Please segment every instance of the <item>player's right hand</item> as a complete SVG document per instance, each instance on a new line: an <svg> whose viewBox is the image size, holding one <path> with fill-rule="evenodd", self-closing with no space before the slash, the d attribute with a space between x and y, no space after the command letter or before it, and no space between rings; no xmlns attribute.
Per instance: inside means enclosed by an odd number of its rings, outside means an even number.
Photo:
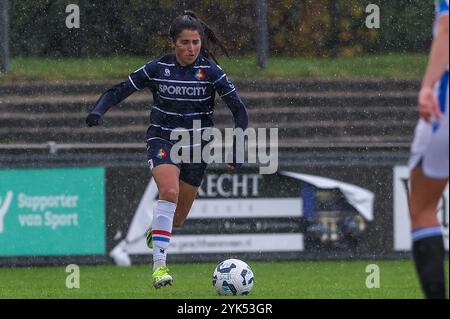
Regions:
<svg viewBox="0 0 450 319"><path fill-rule="evenodd" d="M99 121L101 117L99 114L90 113L87 117L86 120L86 124L90 127L94 126L98 126L99 125Z"/></svg>
<svg viewBox="0 0 450 319"><path fill-rule="evenodd" d="M418 102L419 106L419 111L420 115L425 121L429 122L433 120L439 121L441 117L441 113L438 100L434 91L431 87L423 87L419 94L419 98Z"/></svg>

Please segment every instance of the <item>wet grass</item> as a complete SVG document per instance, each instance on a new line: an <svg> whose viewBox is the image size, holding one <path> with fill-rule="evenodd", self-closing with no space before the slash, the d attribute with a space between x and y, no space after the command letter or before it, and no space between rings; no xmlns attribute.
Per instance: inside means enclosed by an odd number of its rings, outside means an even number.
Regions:
<svg viewBox="0 0 450 319"><path fill-rule="evenodd" d="M415 299L422 298L413 263L408 260L396 260L398 261L300 262L249 262L255 274L255 286L249 297L234 297L230 298L275 299ZM127 268L112 266L80 266L80 289L67 289L66 284L67 274L64 267L10 268L0 268L0 298L23 298L27 299L48 298L102 299L107 298L130 299L203 299L224 298L217 295L211 284L212 273L216 265L211 263L202 263L198 264L171 264L170 266L174 281L173 287L156 290L151 286L151 273L149 265L138 265ZM369 289L366 285L369 274L365 268L370 264L377 264L380 272L380 288ZM448 260L445 267L448 279Z"/></svg>

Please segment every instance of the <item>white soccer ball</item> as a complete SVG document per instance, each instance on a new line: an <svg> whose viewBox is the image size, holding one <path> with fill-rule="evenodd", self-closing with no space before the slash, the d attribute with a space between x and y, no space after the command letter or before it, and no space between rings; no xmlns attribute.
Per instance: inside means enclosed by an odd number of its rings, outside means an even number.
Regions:
<svg viewBox="0 0 450 319"><path fill-rule="evenodd" d="M228 259L218 264L213 273L212 283L219 295L248 295L252 290L254 283L254 276L253 272L246 262L236 259Z"/></svg>

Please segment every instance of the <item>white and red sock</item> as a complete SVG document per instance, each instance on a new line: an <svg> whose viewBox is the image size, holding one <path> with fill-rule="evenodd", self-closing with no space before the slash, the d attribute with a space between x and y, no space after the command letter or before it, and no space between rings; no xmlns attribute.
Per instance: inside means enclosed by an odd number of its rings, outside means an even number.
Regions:
<svg viewBox="0 0 450 319"><path fill-rule="evenodd" d="M176 209L177 204L162 200L159 200L154 208L152 229L153 247L153 270L162 266L166 266L167 250L170 244L174 214Z"/></svg>

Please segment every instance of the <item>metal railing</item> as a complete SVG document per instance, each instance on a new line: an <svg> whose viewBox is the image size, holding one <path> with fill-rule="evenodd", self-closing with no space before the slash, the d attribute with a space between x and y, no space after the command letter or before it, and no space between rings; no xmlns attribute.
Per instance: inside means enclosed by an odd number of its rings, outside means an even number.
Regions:
<svg viewBox="0 0 450 319"><path fill-rule="evenodd" d="M0 3L0 72L7 72L10 68L9 57L10 59L9 46L9 41L10 19L10 0L1 0Z"/></svg>
<svg viewBox="0 0 450 319"><path fill-rule="evenodd" d="M114 143L94 144L84 143L60 144L53 142L39 144L0 144L0 168L29 167L88 166L121 167L142 167L147 165L147 155L145 143ZM278 149L278 162L280 167L287 167L299 165L310 166L340 166L344 165L369 167L376 166L389 166L407 163L409 156L410 142L375 142L365 145L359 143L343 142L334 143L320 142L301 142L295 143L288 143L282 142ZM211 168L220 167L224 164L210 164ZM258 164L245 164L246 167L258 166ZM225 148L222 154L227 154L229 149Z"/></svg>

